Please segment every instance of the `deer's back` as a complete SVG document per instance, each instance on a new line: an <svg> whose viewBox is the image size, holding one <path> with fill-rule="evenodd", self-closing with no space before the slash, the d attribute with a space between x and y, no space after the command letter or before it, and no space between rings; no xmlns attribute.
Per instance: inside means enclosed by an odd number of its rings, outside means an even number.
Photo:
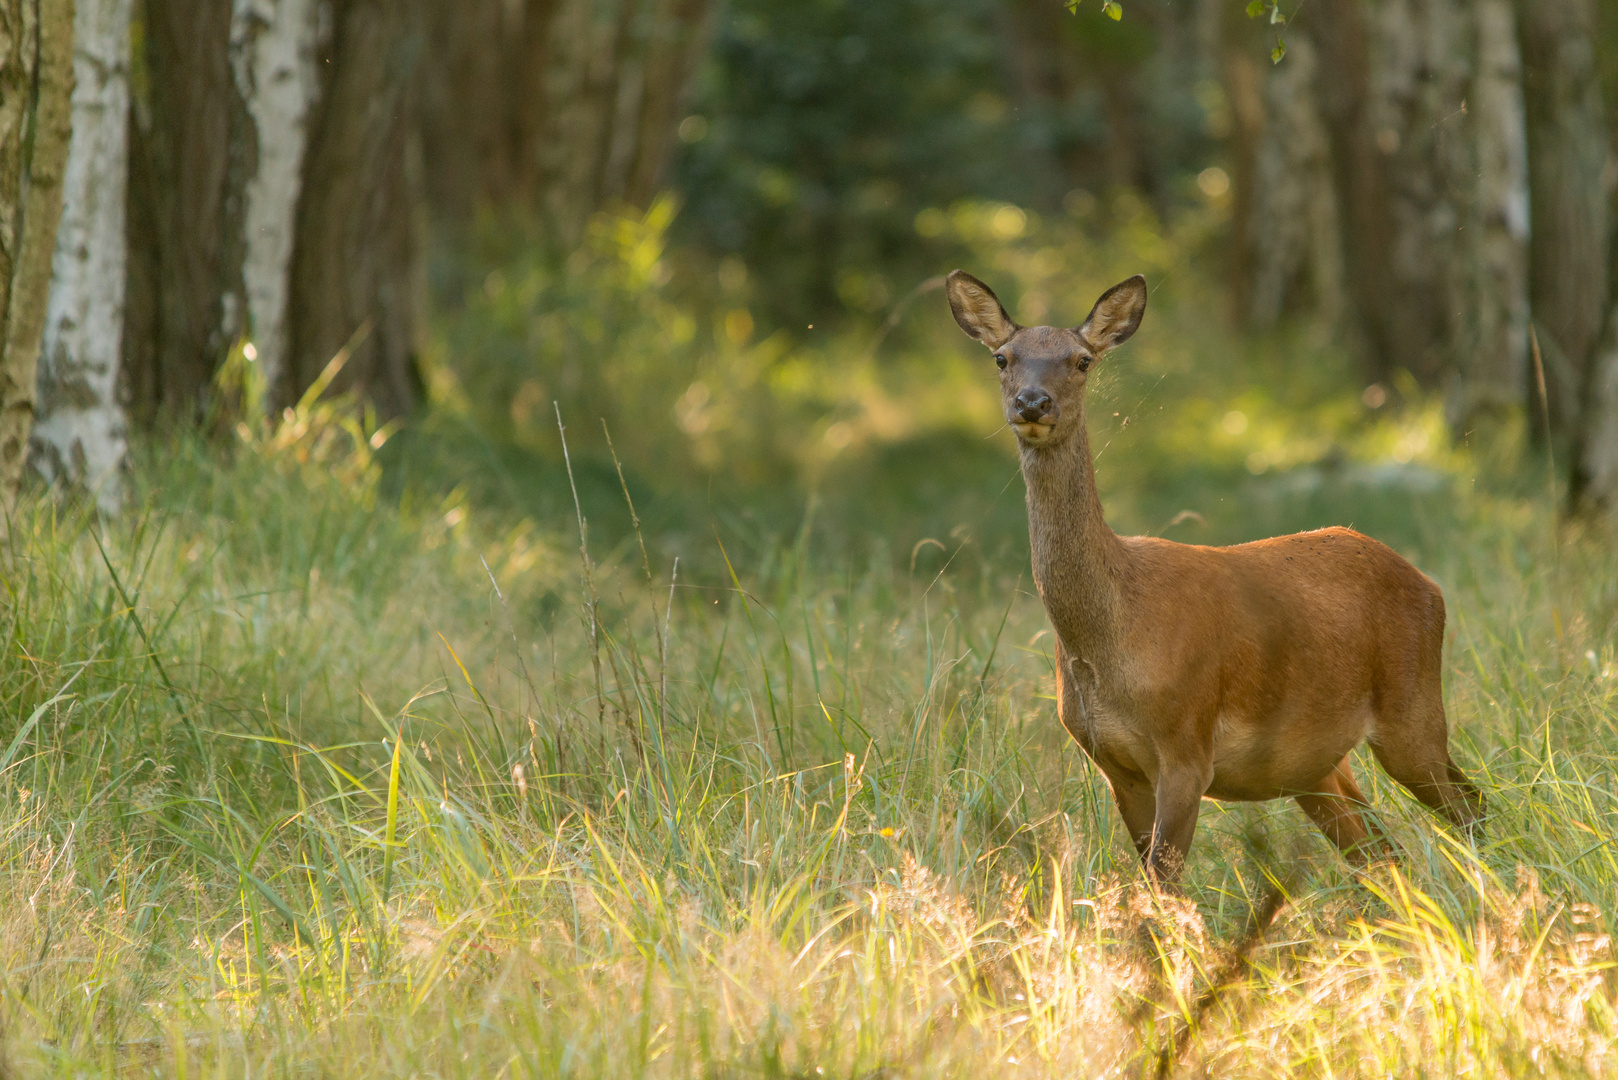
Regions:
<svg viewBox="0 0 1618 1080"><path fill-rule="evenodd" d="M1328 641L1351 635L1361 644L1363 635L1417 639L1443 633L1443 599L1437 585L1385 544L1347 528L1329 528L1226 547L1186 545L1146 537L1126 540L1134 557L1124 584L1127 608L1139 612L1138 622L1159 625L1180 623L1198 636L1243 637L1246 631L1285 631L1307 641Z"/></svg>

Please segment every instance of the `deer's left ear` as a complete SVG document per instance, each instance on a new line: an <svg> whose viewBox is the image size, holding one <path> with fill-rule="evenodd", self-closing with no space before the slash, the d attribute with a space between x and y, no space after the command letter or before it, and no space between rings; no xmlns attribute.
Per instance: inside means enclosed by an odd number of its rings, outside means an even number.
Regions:
<svg viewBox="0 0 1618 1080"><path fill-rule="evenodd" d="M1098 300L1086 320L1076 331L1098 357L1128 339L1140 325L1147 302L1147 286L1143 276L1136 275L1108 289Z"/></svg>

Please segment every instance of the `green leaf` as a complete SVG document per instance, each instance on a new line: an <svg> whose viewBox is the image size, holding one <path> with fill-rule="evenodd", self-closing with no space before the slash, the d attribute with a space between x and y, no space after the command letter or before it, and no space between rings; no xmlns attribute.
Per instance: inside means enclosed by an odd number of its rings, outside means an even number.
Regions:
<svg viewBox="0 0 1618 1080"><path fill-rule="evenodd" d="M1066 0L1065 6L1070 13L1076 14L1080 1L1081 0Z"/></svg>
<svg viewBox="0 0 1618 1080"><path fill-rule="evenodd" d="M1265 7L1265 0L1250 0L1246 7L1246 13L1249 18L1256 18L1262 13Z"/></svg>
<svg viewBox="0 0 1618 1080"><path fill-rule="evenodd" d="M1286 21L1280 10L1279 4L1275 4L1271 9L1271 14L1270 21L1271 25L1284 25Z"/></svg>
<svg viewBox="0 0 1618 1080"><path fill-rule="evenodd" d="M1276 44L1271 53L1272 63L1277 64L1284 58L1286 51L1285 41L1278 39Z"/></svg>
<svg viewBox="0 0 1618 1080"><path fill-rule="evenodd" d="M1122 14L1121 4L1115 0L1104 0L1103 7L1103 12L1114 20L1117 21L1121 20Z"/></svg>

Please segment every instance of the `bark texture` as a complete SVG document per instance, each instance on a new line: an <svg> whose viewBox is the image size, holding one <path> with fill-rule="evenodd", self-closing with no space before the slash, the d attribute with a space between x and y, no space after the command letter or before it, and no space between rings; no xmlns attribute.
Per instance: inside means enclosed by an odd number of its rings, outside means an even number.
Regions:
<svg viewBox="0 0 1618 1080"><path fill-rule="evenodd" d="M1574 513L1618 521L1618 304L1609 309L1605 330L1591 363L1583 397L1570 494L1570 507Z"/></svg>
<svg viewBox="0 0 1618 1080"><path fill-rule="evenodd" d="M63 187L63 207L52 264L52 280L38 376L38 418L33 430L34 457L49 480L84 485L105 512L115 512L121 502L121 473L126 457L125 419L117 394L125 292L125 214L129 87L130 0L77 0L74 18L72 129Z"/></svg>
<svg viewBox="0 0 1618 1080"><path fill-rule="evenodd" d="M321 66L330 72L312 123L296 230L289 287L293 314L285 377L271 389L272 400L288 401L310 385L333 356L363 327L370 327L333 387L355 390L373 402L384 418L408 413L421 401L422 386L416 363L417 313L424 288L420 264L421 172L419 142L414 138L417 74L424 47L422 12L415 0L346 0L335 6L334 35Z"/></svg>
<svg viewBox="0 0 1618 1080"><path fill-rule="evenodd" d="M28 443L36 409L37 364L48 302L52 259L62 204L62 187L68 150L73 72L73 3L69 0L10 0L0 8L0 537L6 535L26 464Z"/></svg>
<svg viewBox="0 0 1618 1080"><path fill-rule="evenodd" d="M433 164L427 188L434 208L452 218L465 216L478 207L514 202L537 208L564 244L576 243L592 213L613 202L646 205L663 181L686 92L707 43L714 0L427 0L426 17L434 46L423 73L423 156Z"/></svg>
<svg viewBox="0 0 1618 1080"><path fill-rule="evenodd" d="M1469 29L1476 65L1466 97L1466 150L1458 157L1472 183L1459 186L1460 222L1456 237L1459 259L1451 269L1457 276L1450 288L1451 303L1460 314L1446 379L1447 407L1452 426L1461 431L1478 417L1524 404L1528 381L1530 198L1521 59L1509 0L1476 0Z"/></svg>
<svg viewBox="0 0 1618 1080"><path fill-rule="evenodd" d="M1262 84L1262 101L1244 103L1244 111L1257 112L1259 121L1243 120L1241 126L1258 129L1252 134L1251 187L1262 195L1262 203L1248 202L1239 221L1243 234L1241 246L1247 255L1245 316L1253 326L1273 326L1285 311L1308 307L1327 319L1335 319L1343 312L1343 259L1337 203L1332 187L1329 138L1315 91L1318 65L1317 50L1308 38L1298 34L1289 45L1287 59ZM1232 61L1248 69L1254 66L1249 58ZM1244 71L1237 77L1245 83L1253 78Z"/></svg>
<svg viewBox="0 0 1618 1080"><path fill-rule="evenodd" d="M1609 145L1595 50L1595 12L1592 0L1517 0L1517 20L1523 52L1533 227L1530 273L1533 312L1544 362L1552 436L1566 436L1577 423L1590 359L1609 299L1609 193L1605 176Z"/></svg>
<svg viewBox="0 0 1618 1080"><path fill-rule="evenodd" d="M161 415L193 421L206 409L213 372L243 326L245 292L241 271L244 176L253 168L255 154L243 101L232 77L228 50L232 19L231 0L140 0L136 13L141 32L140 80L131 122L129 185L129 248L125 359L126 392L135 418L148 424Z"/></svg>
<svg viewBox="0 0 1618 1080"><path fill-rule="evenodd" d="M240 271L247 304L247 326L266 385L284 385L289 341L290 272L310 115L320 91L318 50L329 11L317 0L235 0L230 33L231 64L237 89L247 106L256 152L243 194L244 247Z"/></svg>
<svg viewBox="0 0 1618 1080"><path fill-rule="evenodd" d="M1364 356L1367 379L1385 380L1401 369L1447 397L1452 424L1463 430L1480 411L1521 403L1526 389L1528 186L1521 66L1510 0L1322 0L1306 10L1288 32L1289 54L1254 87L1251 60L1228 60L1226 80L1236 122L1238 259L1238 280L1245 317L1261 326L1308 303L1329 315L1343 303Z"/></svg>

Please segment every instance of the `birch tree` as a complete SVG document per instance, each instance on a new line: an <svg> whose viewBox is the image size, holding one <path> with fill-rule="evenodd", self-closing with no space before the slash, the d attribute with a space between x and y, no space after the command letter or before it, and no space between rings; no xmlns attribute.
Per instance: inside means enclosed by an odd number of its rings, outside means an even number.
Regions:
<svg viewBox="0 0 1618 1080"><path fill-rule="evenodd" d="M73 87L71 98L71 132L63 185L63 206L52 263L51 284L38 376L37 420L33 429L34 458L49 480L84 485L106 513L120 506L127 442L125 417L117 396L125 288L125 209L128 118L130 0L77 0L74 14Z"/></svg>
<svg viewBox="0 0 1618 1080"><path fill-rule="evenodd" d="M135 101L131 148L129 284L125 339L126 383L135 419L149 423L160 414L192 421L207 412L212 377L233 343L247 337L269 385L278 385L284 373L288 334L289 275L311 106L320 92L317 52L325 8L318 0L141 0L137 9L142 66L147 76Z"/></svg>
<svg viewBox="0 0 1618 1080"><path fill-rule="evenodd" d="M73 3L69 0L11 0L0 7L0 537L6 534L23 475L36 405L36 370L45 317L51 265L62 201L62 183L68 148L73 71Z"/></svg>
<svg viewBox="0 0 1618 1080"><path fill-rule="evenodd" d="M232 67L256 134L256 166L246 183L242 272L251 337L266 386L284 386L288 368L290 275L310 116L320 94L318 52L328 11L315 0L235 0L231 36Z"/></svg>

